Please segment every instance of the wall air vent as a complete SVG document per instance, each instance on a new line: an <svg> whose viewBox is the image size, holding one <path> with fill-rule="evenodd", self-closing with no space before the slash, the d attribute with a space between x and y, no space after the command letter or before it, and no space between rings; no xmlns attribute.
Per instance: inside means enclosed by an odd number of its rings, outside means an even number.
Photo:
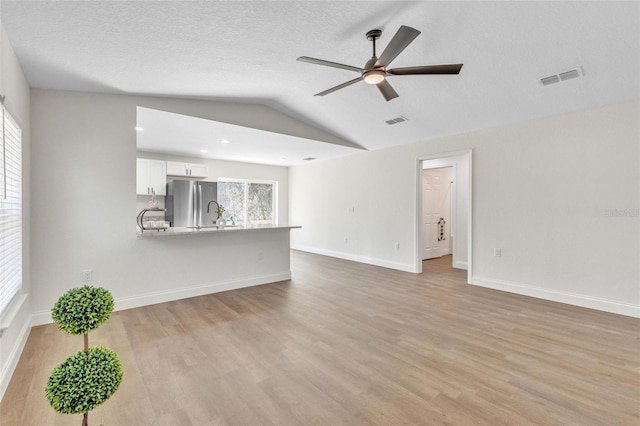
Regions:
<svg viewBox="0 0 640 426"><path fill-rule="evenodd" d="M553 75L542 78L539 80L541 85L545 86L567 80L576 78L584 75L584 72L581 66L577 68Z"/></svg>
<svg viewBox="0 0 640 426"><path fill-rule="evenodd" d="M303 159L305 161L312 161L316 159L315 157L308 157Z"/></svg>
<svg viewBox="0 0 640 426"><path fill-rule="evenodd" d="M384 121L388 124L391 125L407 121L409 120L407 118L403 116L400 116L389 120Z"/></svg>

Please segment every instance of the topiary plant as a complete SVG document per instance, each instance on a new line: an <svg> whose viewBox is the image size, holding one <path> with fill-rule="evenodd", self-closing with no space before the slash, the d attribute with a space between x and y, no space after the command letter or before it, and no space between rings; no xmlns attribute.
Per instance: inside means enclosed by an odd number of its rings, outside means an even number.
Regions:
<svg viewBox="0 0 640 426"><path fill-rule="evenodd" d="M120 362L115 352L103 347L88 348L88 332L95 329L109 319L114 307L113 296L105 288L86 286L71 289L58 299L52 310L52 318L60 330L70 334L84 334L84 350L69 357L52 371L45 389L47 400L56 411L67 414L76 414L83 413L83 426L88 426L88 412L108 399L117 389L121 383L123 374Z"/></svg>
<svg viewBox="0 0 640 426"><path fill-rule="evenodd" d="M52 312L52 319L58 325L59 329L69 334L86 334L90 331L96 328L109 319L114 307L113 298L108 290L100 287L94 287L86 285L85 286L69 290L55 303Z"/></svg>
<svg viewBox="0 0 640 426"><path fill-rule="evenodd" d="M107 400L118 388L122 380L123 375L120 362L115 352L103 347L93 347L86 352L80 351L71 356L54 368L50 376L45 390L47 399L51 405L56 411L67 414L76 414L87 413Z"/></svg>

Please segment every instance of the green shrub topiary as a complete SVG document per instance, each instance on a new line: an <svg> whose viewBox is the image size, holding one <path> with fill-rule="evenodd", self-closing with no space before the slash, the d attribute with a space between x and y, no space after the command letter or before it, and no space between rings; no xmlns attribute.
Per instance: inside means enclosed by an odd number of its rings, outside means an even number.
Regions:
<svg viewBox="0 0 640 426"><path fill-rule="evenodd" d="M71 289L58 299L52 310L52 317L62 331L71 334L83 334L84 350L69 357L52 371L45 388L46 397L50 404L56 411L67 414L83 414L82 426L88 426L88 413L111 397L121 383L123 375L121 364L115 352L103 347L89 348L88 332L95 329L109 319L114 307L113 296L105 288L86 286Z"/></svg>
<svg viewBox="0 0 640 426"><path fill-rule="evenodd" d="M63 331L70 334L84 334L96 328L109 319L114 307L114 303L113 298L109 291L99 287L86 286L71 289L58 299L53 308L52 313L52 320L57 323L59 328Z"/></svg>
<svg viewBox="0 0 640 426"><path fill-rule="evenodd" d="M56 411L67 414L76 414L87 413L108 399L118 388L122 380L123 375L121 365L116 353L104 347L93 347L86 352L80 351L71 356L54 368L49 378L45 389L47 400Z"/></svg>

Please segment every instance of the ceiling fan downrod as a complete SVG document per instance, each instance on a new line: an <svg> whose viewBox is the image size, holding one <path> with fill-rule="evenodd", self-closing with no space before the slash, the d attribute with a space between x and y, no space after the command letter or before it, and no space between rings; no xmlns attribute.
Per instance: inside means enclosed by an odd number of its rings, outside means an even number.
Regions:
<svg viewBox="0 0 640 426"><path fill-rule="evenodd" d="M371 41L372 41L373 45L373 57L377 58L376 53L376 41L381 35L382 31L379 29L375 29L368 31L366 34L366 38Z"/></svg>

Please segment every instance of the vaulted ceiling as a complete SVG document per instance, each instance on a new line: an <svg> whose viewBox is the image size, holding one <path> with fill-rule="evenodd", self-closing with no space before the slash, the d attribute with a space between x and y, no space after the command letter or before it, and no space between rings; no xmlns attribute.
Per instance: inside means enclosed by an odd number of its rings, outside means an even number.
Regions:
<svg viewBox="0 0 640 426"><path fill-rule="evenodd" d="M371 150L640 98L640 2L519 2L283 1L0 1L0 14L3 25L31 87L111 93L127 93L266 104L297 119L330 131L339 137ZM312 95L358 76L348 71L295 61L303 55L361 67L371 57L371 45L364 33L377 27L383 31L377 47L380 53L401 25L411 26L422 32L393 63L393 67L458 63L465 64L459 76L393 76L388 79L400 96L386 103L376 88L361 82L322 97ZM544 86L539 79L577 68L580 77ZM389 126L385 121L402 115L407 121Z"/></svg>

